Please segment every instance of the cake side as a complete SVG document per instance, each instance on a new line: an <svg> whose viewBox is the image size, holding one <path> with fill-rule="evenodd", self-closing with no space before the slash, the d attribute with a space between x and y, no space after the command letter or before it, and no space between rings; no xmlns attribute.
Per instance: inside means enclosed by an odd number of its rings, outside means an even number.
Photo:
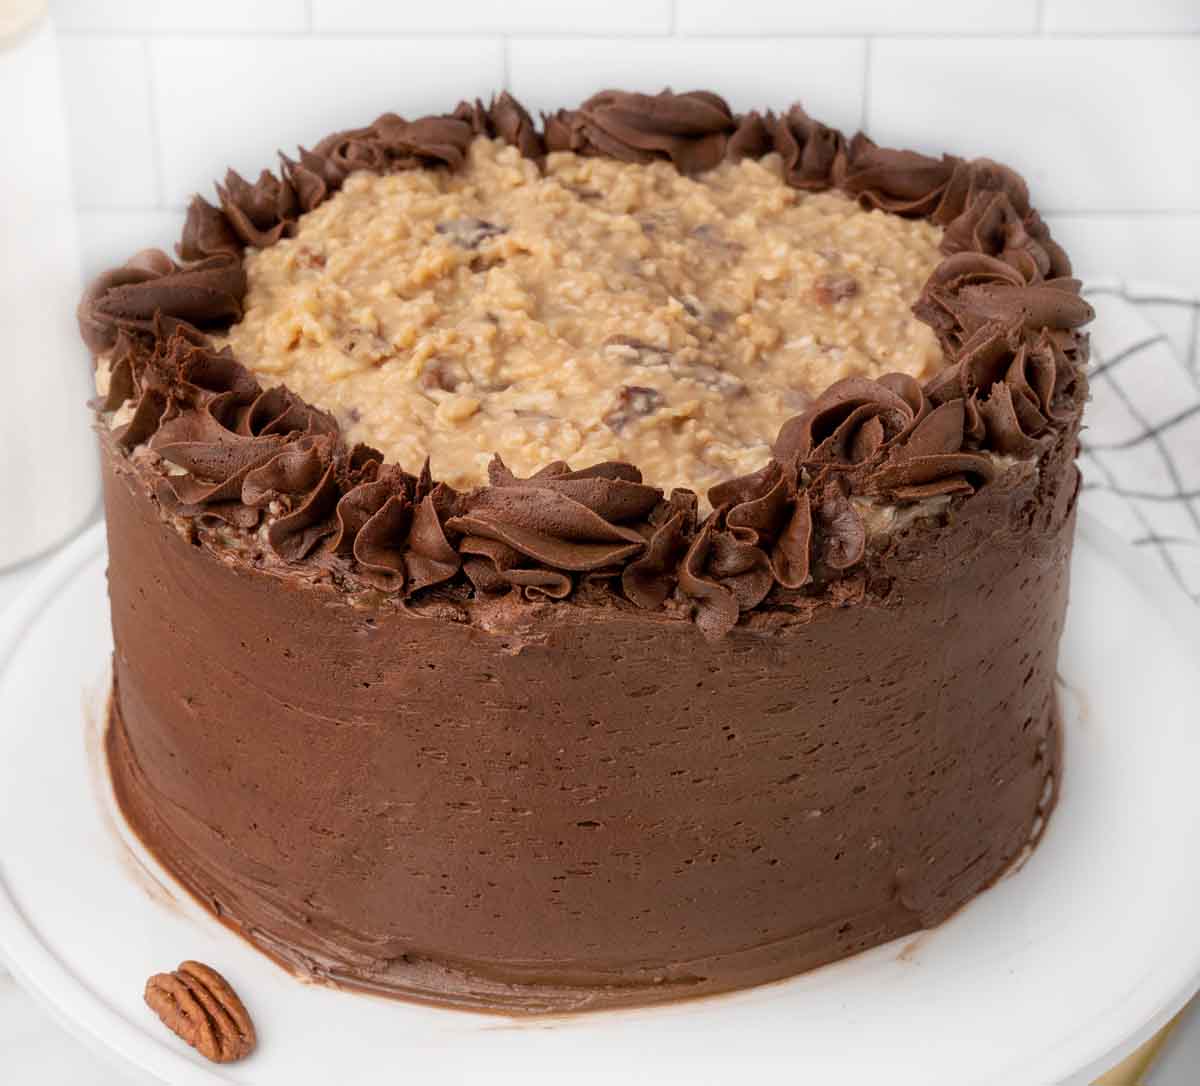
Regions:
<svg viewBox="0 0 1200 1086"><path fill-rule="evenodd" d="M781 978L940 921L994 879L1037 837L1053 799L1057 767L1053 680L1066 593L1075 483L1070 440L1063 440L1038 474L1015 466L945 524L931 517L903 526L866 559L854 591L798 611L776 611L713 642L679 619L603 602L541 604L485 598L422 613L396 601L357 607L332 586L196 546L162 526L151 493L118 453L106 456L116 693L108 754L119 804L150 849L221 918L298 972L344 985L437 1002L515 1012L582 1010L707 994Z"/></svg>

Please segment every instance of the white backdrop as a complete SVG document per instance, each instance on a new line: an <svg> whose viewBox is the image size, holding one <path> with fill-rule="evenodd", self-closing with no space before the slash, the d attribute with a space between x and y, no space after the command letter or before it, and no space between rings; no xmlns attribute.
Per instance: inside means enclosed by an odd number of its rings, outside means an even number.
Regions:
<svg viewBox="0 0 1200 1086"><path fill-rule="evenodd" d="M274 151L312 142L334 128L364 124L386 109L409 115L449 109L461 98L508 87L534 110L572 104L605 85L647 90L711 87L726 95L735 108L782 107L799 98L819 118L891 144L1001 158L1027 174L1037 202L1083 273L1200 292L1200 0L821 0L441 0L51 0L58 26L86 273L117 262L144 245L174 242L188 195L210 187L228 164L248 173L274 164Z"/></svg>

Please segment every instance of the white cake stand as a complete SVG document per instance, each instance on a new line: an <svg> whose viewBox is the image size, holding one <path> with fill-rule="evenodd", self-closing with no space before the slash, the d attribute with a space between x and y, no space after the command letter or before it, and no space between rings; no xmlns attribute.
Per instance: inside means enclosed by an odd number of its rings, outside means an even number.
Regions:
<svg viewBox="0 0 1200 1086"><path fill-rule="evenodd" d="M1093 522L1083 522L1072 567L1072 598L1061 658L1066 767L1060 805L1030 860L939 928L782 983L676 1006L529 1021L426 1008L301 984L209 917L130 839L114 812L98 748L110 650L102 527L89 532L51 564L0 625L0 950L18 977L79 1037L118 1056L149 1079L185 1086L422 1083L621 1082L751 1083L788 1082L969 1086L1086 1082L1169 1020L1200 984L1200 676L1200 621L1142 559ZM208 1065L163 1028L140 1000L145 978L186 958L202 959L223 971L243 995L259 1027L260 1048L250 1060L226 1068Z"/></svg>

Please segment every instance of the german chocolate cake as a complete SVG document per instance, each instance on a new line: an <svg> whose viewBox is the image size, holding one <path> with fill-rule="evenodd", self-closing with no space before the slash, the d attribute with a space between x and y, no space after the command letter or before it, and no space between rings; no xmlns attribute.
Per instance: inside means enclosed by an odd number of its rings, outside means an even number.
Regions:
<svg viewBox="0 0 1200 1086"><path fill-rule="evenodd" d="M1090 309L1017 174L996 162L884 149L815 122L802 110L735 115L715 93L605 93L536 123L509 95L410 122L395 114L324 140L251 184L230 171L215 203L193 200L176 257L147 250L91 285L79 309L82 332L95 357L109 542L115 680L107 745L114 790L127 821L154 855L221 919L296 973L337 985L505 1013L574 1011L697 996L783 978L942 921L1035 845L1053 805L1060 768L1052 684L1067 595Z"/></svg>

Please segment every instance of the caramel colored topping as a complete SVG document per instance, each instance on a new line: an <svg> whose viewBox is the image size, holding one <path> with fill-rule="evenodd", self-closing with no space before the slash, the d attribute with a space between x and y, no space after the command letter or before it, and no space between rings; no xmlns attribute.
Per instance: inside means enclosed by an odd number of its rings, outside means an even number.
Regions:
<svg viewBox="0 0 1200 1086"><path fill-rule="evenodd" d="M266 383L280 383L338 417L351 441L365 441L411 473L430 455L434 475L459 488L483 483L493 453L522 475L555 461L633 461L650 483L704 490L721 480L761 468L782 422L840 378L898 372L926 378L944 362L933 333L910 310L939 260L940 227L862 208L839 192L803 192L788 185L781 156L722 163L695 176L684 176L668 161L620 161L557 150L540 166L499 141L480 137L470 144L462 170L350 174L339 193L298 221L294 235L246 256L246 316L228 332L235 354ZM636 406L619 390L643 389Z"/></svg>

